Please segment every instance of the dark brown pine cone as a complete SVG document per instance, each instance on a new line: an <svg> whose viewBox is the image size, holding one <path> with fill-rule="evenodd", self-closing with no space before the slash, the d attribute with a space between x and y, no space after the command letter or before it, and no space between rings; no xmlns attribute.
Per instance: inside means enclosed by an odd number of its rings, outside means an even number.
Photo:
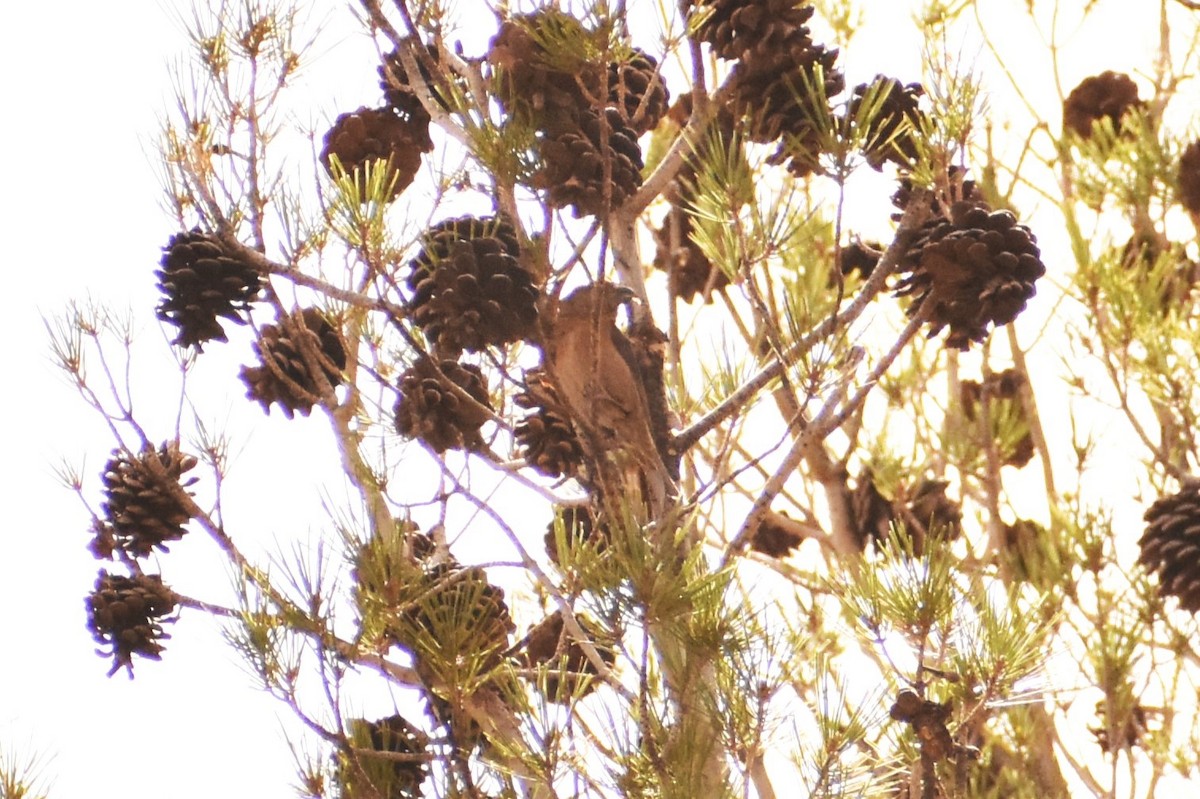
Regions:
<svg viewBox="0 0 1200 799"><path fill-rule="evenodd" d="M1114 129L1119 131L1124 116L1145 106L1144 101L1139 100L1137 84L1126 74L1106 71L1099 75L1086 78L1069 94L1064 104L1063 115L1064 129L1072 131L1083 139L1091 138L1094 123L1105 118L1110 120Z"/></svg>
<svg viewBox="0 0 1200 799"><path fill-rule="evenodd" d="M947 481L923 479L912 489L900 486L895 500L889 500L878 490L871 469L865 469L860 475L851 496L851 515L860 546L865 549L868 544L878 544L887 538L893 523L898 523L903 536L911 541L914 554L920 555L931 532L939 539L948 540L961 535L961 506L948 498L946 494Z"/></svg>
<svg viewBox="0 0 1200 799"><path fill-rule="evenodd" d="M884 163L890 161L902 167L909 167L918 155L916 139L920 134L920 121L919 98L925 94L920 83L902 84L896 79L879 75L870 83L860 84L854 89L847 113L853 119L861 112L864 100L868 94L875 94L879 105L869 121L865 135L864 157L875 170L881 170Z"/></svg>
<svg viewBox="0 0 1200 799"><path fill-rule="evenodd" d="M182 490L196 483L198 478L183 479L183 474L195 467L198 461L195 457L181 453L177 441L163 444L157 451L148 446L134 459L118 449L106 465L103 476L105 499L101 506L106 519L97 529L97 537L92 546L93 553L110 559L116 549L133 558L147 557L155 550L168 551L166 542L180 540L186 532L185 526L192 517L187 508L172 489Z"/></svg>
<svg viewBox="0 0 1200 799"><path fill-rule="evenodd" d="M420 114L427 114L421 106L398 49L385 55L383 62L378 68L380 84L386 103L404 114L418 120ZM417 67L420 81L427 87L433 100L446 110L450 110L451 106L443 93L444 87L440 90L425 63L418 58ZM436 47L431 44L424 46L425 53L436 66L440 61L440 55Z"/></svg>
<svg viewBox="0 0 1200 799"><path fill-rule="evenodd" d="M440 453L448 449L477 450L484 446L480 428L490 417L491 406L485 379L479 367L446 359L439 361L436 368L432 360L422 357L401 375L398 387L399 396L394 409L397 431L403 436L420 440L434 451ZM461 397L445 380L467 394L474 402Z"/></svg>
<svg viewBox="0 0 1200 799"><path fill-rule="evenodd" d="M429 645L437 647L437 658L454 670L468 660L476 661L469 670L477 676L499 665L509 645L509 635L515 630L502 589L489 583L486 572L481 567L464 567L452 561L428 567L425 571L425 590L401 612L407 632L403 634L400 643L414 649L418 658L424 657L423 647ZM428 635L428 639L422 638L419 630Z"/></svg>
<svg viewBox="0 0 1200 799"><path fill-rule="evenodd" d="M772 143L784 136L802 139L811 135L822 118L833 119L827 100L844 89L844 78L835 67L837 52L815 44L796 54L796 63L788 63L784 71L751 72L740 67L736 69L738 80L735 102L737 110L749 118L747 139L761 143ZM822 89L827 103L820 107L811 105L810 98L814 89Z"/></svg>
<svg viewBox="0 0 1200 799"><path fill-rule="evenodd" d="M505 21L491 43L487 58L496 73L495 93L505 113L528 121L540 130L554 132L578 127L578 116L593 109L590 98L600 98L605 78L605 69L602 64L591 59L586 46L575 52L550 53L545 46L548 40L576 40L581 44L596 39L598 34L586 29L582 22L565 12L547 6L529 14L517 15Z"/></svg>
<svg viewBox="0 0 1200 799"><path fill-rule="evenodd" d="M1191 480L1186 482L1178 493L1158 499L1145 513L1146 531L1139 541L1140 553L1138 562L1159 577L1159 594L1165 597L1173 596L1177 598L1182 609L1195 613L1200 612L1200 481Z"/></svg>
<svg viewBox="0 0 1200 799"><path fill-rule="evenodd" d="M905 522L905 530L914 543L914 552L920 553L931 535L941 540L951 540L961 535L962 510L960 505L949 498L945 493L949 483L943 480L923 479L907 497L907 505L901 515Z"/></svg>
<svg viewBox="0 0 1200 799"><path fill-rule="evenodd" d="M843 275L848 275L852 272L858 272L862 280L868 280L880 260L883 249L879 243L873 242L864 245L860 240L855 239L840 249L838 260L838 268Z"/></svg>
<svg viewBox="0 0 1200 799"><path fill-rule="evenodd" d="M351 574L353 581L353 597L361 617L365 620L375 615L390 617L411 599L414 577L419 575L420 564L434 553L436 546L434 541L410 520L397 518L391 529L375 532L354 550ZM393 625L385 624L386 638L395 639Z"/></svg>
<svg viewBox="0 0 1200 799"><path fill-rule="evenodd" d="M1032 458L1035 451L1032 436L1020 397L1020 390L1026 379L1014 369L1007 369L990 375L983 381L963 380L960 386L962 408L967 421L974 422L980 416L984 389L988 391L993 426L997 426L1004 417L1015 417L1024 431L1017 440L1000 452L1000 458L1005 465L1023 468ZM994 438L997 431L992 432Z"/></svg>
<svg viewBox="0 0 1200 799"><path fill-rule="evenodd" d="M914 297L907 311L912 316L926 303L930 303L930 337L949 326L946 346L964 350L985 338L990 325L1000 326L1012 322L1035 293L1034 282L1046 272L1034 236L1007 211L989 212L987 205L959 202L950 209L950 218L938 217L926 223L917 234L900 262L899 271L908 273L896 286L896 295Z"/></svg>
<svg viewBox="0 0 1200 799"><path fill-rule="evenodd" d="M360 108L356 111L340 115L325 136L320 161L332 175L331 159L335 155L347 175L363 168L369 162L380 160L387 162L392 186L388 199L393 199L412 183L421 166L421 156L434 148L429 132L430 118L414 95L403 97L399 93L393 99L401 104L374 109Z"/></svg>
<svg viewBox="0 0 1200 799"><path fill-rule="evenodd" d="M1177 198L1181 205L1195 218L1200 218L1200 139L1192 142L1184 149L1180 161L1177 178Z"/></svg>
<svg viewBox="0 0 1200 799"><path fill-rule="evenodd" d="M227 337L217 318L225 318L237 324L247 324L243 314L248 311L264 285L264 278L253 266L228 253L218 238L195 229L171 237L163 252L160 269L155 272L163 298L156 312L159 319L177 327L180 331L172 343L181 346L193 346L202 351L202 344L210 340L226 341Z"/></svg>
<svg viewBox="0 0 1200 799"><path fill-rule="evenodd" d="M1134 705L1125 722L1120 728L1110 732L1108 720L1108 702L1102 699L1096 703L1095 710L1099 725L1087 728L1095 738L1102 752L1109 753L1114 751L1129 750L1139 745L1148 730L1149 710L1140 704ZM1111 732L1117 733L1114 741Z"/></svg>
<svg viewBox="0 0 1200 799"><path fill-rule="evenodd" d="M877 488L871 469L864 469L858 477L850 499L851 516L854 530L859 547L864 550L870 544L875 544L886 539L895 514L892 504Z"/></svg>
<svg viewBox="0 0 1200 799"><path fill-rule="evenodd" d="M519 262L520 250L515 230L509 223L492 218L461 217L438 223L424 233L422 250L410 263L407 284L413 295L409 303L413 321L443 355L464 350L476 352L491 346L500 346L531 337L536 329L538 293L529 274Z"/></svg>
<svg viewBox="0 0 1200 799"><path fill-rule="evenodd" d="M1003 547L1000 555L1001 561L1008 564L1013 578L1019 580L1038 580L1045 571L1041 564L1045 556L1040 554L1041 542L1047 537L1047 531L1036 522L1025 519L1018 519L1012 524L1005 524L1003 531Z"/></svg>
<svg viewBox="0 0 1200 799"><path fill-rule="evenodd" d="M321 389L315 375L322 374L331 388L342 384L342 371L346 366L346 351L340 335L320 311L314 308L306 308L284 318L276 325L265 325L254 348L262 365L242 368L241 378L248 388L247 396L256 401L269 413L271 404L276 402L289 420L297 412L306 417L321 399ZM311 347L316 363L311 363L305 353Z"/></svg>
<svg viewBox="0 0 1200 799"><path fill-rule="evenodd" d="M338 754L337 781L344 799L419 799L422 795L420 787L428 774L428 765L424 755L429 743L428 736L398 714L372 722L362 719L350 720L348 746ZM403 760L384 757L372 756L372 752L414 756Z"/></svg>
<svg viewBox="0 0 1200 799"><path fill-rule="evenodd" d="M1173 309L1183 309L1190 306L1189 299L1193 288L1200 279L1200 265L1188 258L1184 246L1169 241L1159 234L1149 235L1135 233L1121 250L1121 262L1130 271L1138 291L1153 292L1157 295L1161 309L1165 313Z"/></svg>
<svg viewBox="0 0 1200 799"><path fill-rule="evenodd" d="M838 52L813 43L806 23L815 11L812 6L792 0L705 0L693 4L692 15L698 15L697 37L709 43L718 56L738 62L735 69L736 90L734 104L739 115L748 117L747 139L761 143L783 142L770 161L783 164L799 178L816 171L821 150L819 133L833 121L827 99L841 92L845 85L843 76L834 67ZM817 103L817 89L823 89L824 99Z"/></svg>
<svg viewBox="0 0 1200 799"><path fill-rule="evenodd" d="M779 558L785 557L797 548L804 541L804 536L796 529L798 525L785 513L768 512L763 518L750 543L751 548L770 557Z"/></svg>
<svg viewBox="0 0 1200 799"><path fill-rule="evenodd" d="M544 696L549 702L564 703L588 695L600 684L596 681L583 682L583 677L598 674L598 670L577 640L567 633L561 609L550 615L530 630L518 656L520 662L527 668L547 667L544 680ZM611 645L598 641L597 626L581 615L576 615L577 621L592 642L602 662L611 667L615 660L615 653Z"/></svg>
<svg viewBox="0 0 1200 799"><path fill-rule="evenodd" d="M579 475L583 467L584 453L569 418L555 390L541 370L533 369L525 373L525 390L514 397L514 404L530 411L514 428L514 438L528 464L541 474L551 477L574 477Z"/></svg>
<svg viewBox="0 0 1200 799"><path fill-rule="evenodd" d="M959 201L964 201L976 204L984 202L983 196L974 180L966 177L966 171L959 166L951 166L948 170L942 185L936 188L928 194L928 206L931 214L936 217L947 216L949 208ZM913 183L909 177L901 177L896 191L891 198L891 203L902 212L892 216L893 221L899 221L913 194Z"/></svg>
<svg viewBox="0 0 1200 799"><path fill-rule="evenodd" d="M610 63L608 67L608 104L620 112L623 122L639 136L655 128L666 113L669 102L669 95L666 86L658 72L658 61L652 56L635 47L628 59Z"/></svg>
<svg viewBox="0 0 1200 799"><path fill-rule="evenodd" d="M636 133L625 125L617 108L607 108L603 116L590 111L580 114L578 129L566 129L542 139L538 148L543 164L535 179L535 187L547 190L549 204L556 208L571 207L575 216L598 215L621 206L642 184L641 171L644 165ZM607 147L602 147L602 126L607 127ZM609 169L609 181L605 180L606 161ZM609 197L606 205L604 193L607 186Z"/></svg>
<svg viewBox="0 0 1200 799"><path fill-rule="evenodd" d="M600 551L606 548L609 535L608 529L603 522L597 519L595 509L585 506L572 505L556 509L556 518L548 525L544 540L550 561L561 566L559 547L559 535L557 527L561 526L567 548L589 541Z"/></svg>
<svg viewBox="0 0 1200 799"><path fill-rule="evenodd" d="M844 78L834 65L838 51L825 50L821 45L813 45L805 61L783 73L744 74L739 81L735 101L740 112L748 118L747 139L762 143L781 141L777 151L768 158L771 164L782 164L796 177L805 177L817 171L822 150L822 131L832 128L835 123L827 100L844 89ZM824 89L814 93L822 84Z"/></svg>
<svg viewBox="0 0 1200 799"><path fill-rule="evenodd" d="M170 638L163 630L162 624L175 621L170 617L174 612L178 601L176 595L162 583L161 576L140 574L133 577L111 574L102 570L97 578L94 589L87 599L88 625L96 642L102 647L97 653L114 659L107 676L111 676L124 666L133 677L133 655L160 661L164 647L161 641Z"/></svg>
<svg viewBox="0 0 1200 799"><path fill-rule="evenodd" d="M761 71L766 71L800 47L811 42L806 23L816 10L808 3L795 0L701 0L692 4L692 17L704 16L696 29L697 38L711 45L714 53L721 58L751 64Z"/></svg>
<svg viewBox="0 0 1200 799"><path fill-rule="evenodd" d="M673 203L661 226L654 233L657 247L653 265L668 274L668 287L671 294L690 304L698 294L709 304L713 301L713 293L728 286L730 281L724 271L712 264L691 236L693 230L691 217L683 207ZM672 246L673 236L678 236L678 247Z"/></svg>

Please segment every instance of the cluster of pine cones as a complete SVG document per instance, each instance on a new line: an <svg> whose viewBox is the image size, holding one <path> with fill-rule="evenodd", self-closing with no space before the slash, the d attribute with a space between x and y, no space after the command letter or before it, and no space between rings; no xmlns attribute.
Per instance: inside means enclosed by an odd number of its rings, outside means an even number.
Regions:
<svg viewBox="0 0 1200 799"><path fill-rule="evenodd" d="M598 671L579 642L567 632L562 614L555 613L530 628L525 638L513 646L511 636L515 629L502 589L491 583L484 568L461 564L409 521L397 520L395 528L361 542L353 558L354 599L359 611L363 644L384 653L395 645L412 653L415 666L429 688L430 713L435 724L442 726L457 747L469 750L482 741L482 729L462 710L460 691L490 686L504 692L513 688L507 670L515 666L534 690L543 691L548 701L566 703L587 694L594 685L584 679ZM379 751L422 751L410 727L402 724L396 749L380 743L375 736L354 735L356 748L370 747ZM611 665L616 656L598 624L585 616L576 617L603 662ZM419 785L426 772L414 768L394 775L407 785ZM362 779L349 771L343 770L344 779ZM375 785L389 776L376 771Z"/></svg>
<svg viewBox="0 0 1200 799"><path fill-rule="evenodd" d="M173 614L178 601L159 576L144 574L135 562L158 552L166 552L168 542L182 540L191 517L189 487L198 480L184 476L197 465L197 459L180 451L177 441L156 447L146 446L137 454L117 449L106 465L102 477L104 497L101 507L103 516L93 521L94 536L88 549L100 560L117 560L132 566L132 577L101 571L92 594L87 598L88 626L104 655L113 659L110 675L124 666L132 677L134 654L158 660L163 649L161 640L168 637L161 626Z"/></svg>
<svg viewBox="0 0 1200 799"><path fill-rule="evenodd" d="M619 207L641 186L643 162L638 137L656 126L666 111L668 96L655 58L635 47L612 51L603 32L591 30L569 14L549 7L507 19L491 42L487 58L494 72L496 95L508 116L536 129L540 165L533 184L544 191L551 207L570 208L576 216L603 214Z"/></svg>
<svg viewBox="0 0 1200 799"><path fill-rule="evenodd" d="M228 340L219 320L225 319L244 326L253 302L258 299L266 284L265 277L241 250L230 246L217 235L194 230L172 236L164 250L160 269L156 273L164 297L158 308L158 317L180 329L173 343L200 351L204 342ZM306 416L325 395L325 389L340 386L347 354L339 332L322 312L314 308L305 308L262 327L254 347L260 365L243 367L241 375L249 397L260 403L265 411L277 403L289 419L298 413Z"/></svg>
<svg viewBox="0 0 1200 799"><path fill-rule="evenodd" d="M393 53L380 68L380 84L385 100L384 105L376 108L361 107L355 111L339 115L325 135L319 159L330 174L336 176L339 170L344 174L354 176L363 201L371 196L364 182L367 168L384 169L384 201L394 200L414 181L422 162L422 155L434 150L430 132L431 117L412 88L398 54ZM429 74L421 68L421 79L428 82Z"/></svg>
<svg viewBox="0 0 1200 799"><path fill-rule="evenodd" d="M460 217L435 224L422 236L422 250L411 260L406 283L411 295L408 305L410 319L424 334L435 354L418 358L400 377L394 413L399 434L420 440L436 453L450 449L477 450L484 444L480 429L493 413L485 376L478 366L457 361L463 351L475 352L533 338L537 332L538 294L531 274L520 261L521 249L514 226L501 218Z"/></svg>
<svg viewBox="0 0 1200 799"><path fill-rule="evenodd" d="M704 0L693 3L693 17L699 20L696 37L710 45L714 54L725 60L736 62L734 69L737 91L733 102L737 116L747 118L746 139L763 144L780 143L774 159L800 177L815 171L822 147L822 135L830 116L829 99L845 88L844 76L834 67L838 53L814 42L806 23L816 11L812 5L791 0Z"/></svg>

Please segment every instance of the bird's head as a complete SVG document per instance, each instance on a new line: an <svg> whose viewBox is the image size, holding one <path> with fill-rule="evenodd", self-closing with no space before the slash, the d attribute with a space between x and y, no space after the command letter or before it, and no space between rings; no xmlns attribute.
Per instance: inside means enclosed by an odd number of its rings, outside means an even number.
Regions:
<svg viewBox="0 0 1200 799"><path fill-rule="evenodd" d="M617 311L620 306L633 300L636 295L632 289L618 284L605 282L586 285L575 290L561 302L558 311L558 319L571 318L593 318L597 314L603 319L615 322Z"/></svg>

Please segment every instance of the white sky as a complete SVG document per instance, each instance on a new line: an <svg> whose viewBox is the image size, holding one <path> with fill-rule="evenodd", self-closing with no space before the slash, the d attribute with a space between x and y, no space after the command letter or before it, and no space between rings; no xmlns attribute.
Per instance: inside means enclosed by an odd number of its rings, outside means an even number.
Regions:
<svg viewBox="0 0 1200 799"><path fill-rule="evenodd" d="M86 551L89 518L71 494L57 484L51 470L63 456L77 464L86 456L86 476L93 497L111 444L105 432L51 366L41 316L88 295L134 310L144 338L142 386L153 385L151 368L161 364L162 338L152 317L157 295L152 274L173 223L160 209L152 142L171 91L167 62L185 49L184 35L156 3L129 3L125 13L85 0L11 4L0 19L0 149L7 167L0 202L0 228L9 300L0 319L0 347L7 365L0 410L4 462L0 494L7 512L0 535L0 752L42 753L57 796L191 799L226 794L272 799L291 796L292 764L280 726L292 724L288 710L258 691L207 619L189 612L172 628L163 663L138 662L135 680L105 676L109 663L95 655L85 624L84 600L100 566ZM318 529L324 521L318 482L300 468L306 458L330 452L317 422L293 422L237 411L241 388L234 377L214 391L206 418L230 417L235 434L254 433L238 468L244 480L265 469L279 478L286 501L256 508L252 496L238 497L236 507L261 525L261 551ZM1120 15L1120 48L1105 37L1103 20L1088 26L1069 48L1065 87L1101 70L1148 68L1155 39L1156 3L1108 2ZM917 80L917 40L904 36L907 2L865 2L871 10L858 53L845 61L851 85L880 71ZM312 99L318 114L375 103L373 70L348 79L337 65L371 57L368 42L350 33L326 37L309 75L322 93ZM224 588L224 572L205 541L179 543L164 561L168 583L186 586ZM1044 90L1051 89L1049 67L1032 41L1035 57L1011 65ZM1035 230L1047 248L1049 268L1067 263L1052 231ZM1021 3L1012 0L988 5L1008 7L995 18L1022 22ZM1007 89L998 76L989 75L999 122ZM246 357L242 352L213 358L212 375ZM343 4L330 2L331 12L354 31ZM1057 125L1057 109L1050 105L1047 116Z"/></svg>

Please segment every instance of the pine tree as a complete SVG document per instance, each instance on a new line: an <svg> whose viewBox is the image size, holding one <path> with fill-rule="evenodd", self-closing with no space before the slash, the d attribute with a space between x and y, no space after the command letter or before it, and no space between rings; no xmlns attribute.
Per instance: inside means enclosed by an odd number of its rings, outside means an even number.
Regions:
<svg viewBox="0 0 1200 799"><path fill-rule="evenodd" d="M1059 56L1044 3L1015 3L1005 32L983 2L924 3L912 21L925 44L921 74L894 75L855 39L870 4L843 0L682 0L677 4L583 2L500 4L481 20L476 4L359 1L357 11L379 59L355 79L367 89L305 143L294 121L325 107L297 87L310 64L299 2L255 0L198 11L191 39L200 68L165 122L161 153L175 219L164 221L162 262L145 264L182 377L219 348L247 363L213 391L327 426L358 504L325 519L319 559L259 562L244 545L259 523L222 512L231 443L203 423L206 386L185 384L186 411L171 430L131 414L120 389L96 390L124 342L103 315L72 308L56 324L55 356L113 433L115 450L96 481L70 480L92 511L91 550L101 562L86 621L114 673L166 667L193 614L223 617L231 645L312 733L296 746L301 794L313 797L976 797L1155 796L1197 778L1200 573L1200 469L1195 126L1184 79L1200 67L1200 23L1183 2L1160 2L1160 50L1092 77L1059 65L1057 107L1007 69L1039 37ZM238 607L172 588L173 542L205 537L239 575ZM995 69L972 74L950 43L969 32L987 44ZM343 702L366 672L386 681L392 699ZM268 475L243 475L267 506L290 495ZM989 110L989 90L1029 109L1000 126ZM487 44L472 51L457 36L468 25L488 25Z"/></svg>

